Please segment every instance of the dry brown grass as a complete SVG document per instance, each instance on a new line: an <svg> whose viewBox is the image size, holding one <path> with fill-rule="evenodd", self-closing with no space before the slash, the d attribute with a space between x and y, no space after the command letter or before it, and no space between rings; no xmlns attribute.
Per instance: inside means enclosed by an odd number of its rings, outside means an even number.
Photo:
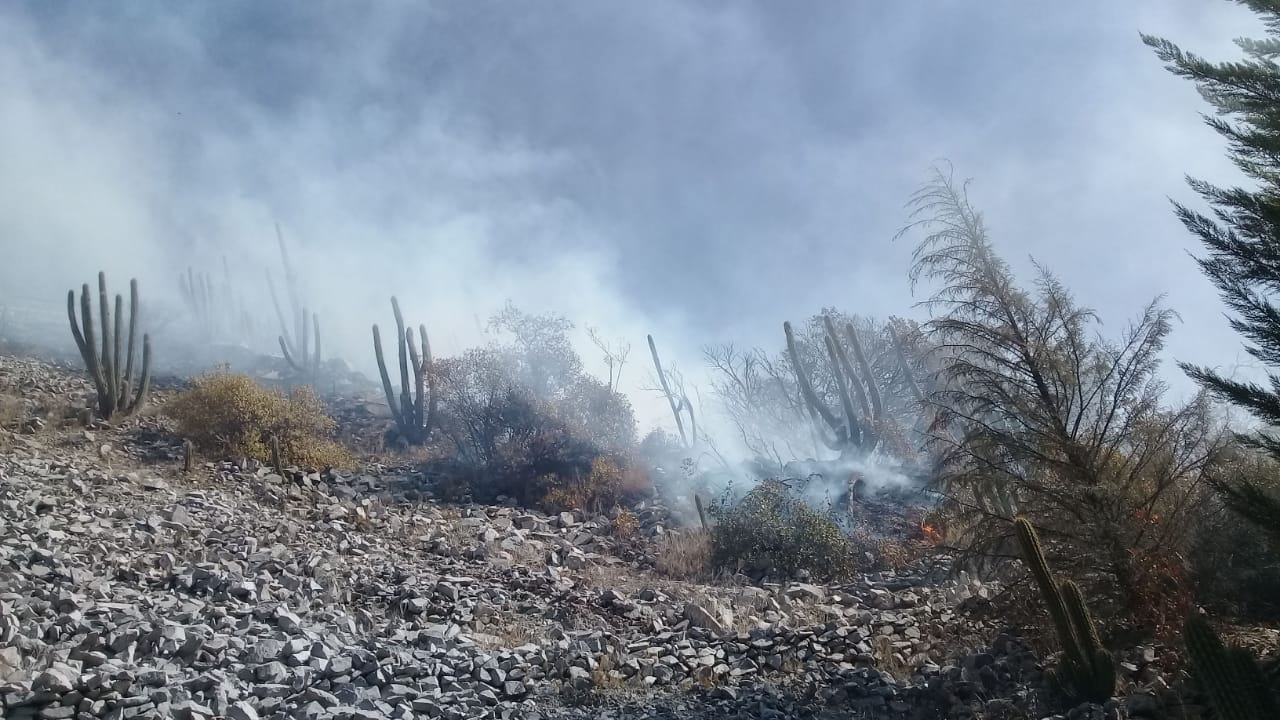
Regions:
<svg viewBox="0 0 1280 720"><path fill-rule="evenodd" d="M544 643L549 626L540 625L530 618L513 616L502 612L485 619L479 626L479 632L472 636L477 645L492 650L507 650L529 644L540 645Z"/></svg>
<svg viewBox="0 0 1280 720"><path fill-rule="evenodd" d="M712 538L708 531L701 529L671 531L663 535L657 542L655 570L661 575L678 580L701 581L711 580L712 574Z"/></svg>
<svg viewBox="0 0 1280 720"><path fill-rule="evenodd" d="M309 468L347 468L355 464L347 450L331 439L337 423L325 413L323 404L310 388L304 386L292 390L288 396L259 386L250 376L240 373L215 372L196 378L193 389L183 393L165 406L165 413L177 422L180 433L192 441L202 454L220 459L251 458L264 462L271 462L271 437L278 437L282 462Z"/></svg>
<svg viewBox="0 0 1280 720"><path fill-rule="evenodd" d="M876 555L879 563L884 569L897 570L907 566L923 557L927 552L926 546L919 542L907 540L889 539L883 539L876 544Z"/></svg>

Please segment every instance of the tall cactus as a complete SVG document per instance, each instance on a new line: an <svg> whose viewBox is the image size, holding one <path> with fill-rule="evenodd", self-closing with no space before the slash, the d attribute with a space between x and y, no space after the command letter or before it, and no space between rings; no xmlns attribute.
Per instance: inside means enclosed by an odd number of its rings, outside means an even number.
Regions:
<svg viewBox="0 0 1280 720"><path fill-rule="evenodd" d="M425 324L418 327L421 345L421 354L415 345L412 330L406 330L403 318L397 299L393 296L391 300L397 329L401 391L399 397L395 395L385 362L378 324L372 326L375 354L385 395L396 425L399 437L406 443L420 445L426 441L435 422L439 396L431 351ZM409 372L412 366L414 385L410 385Z"/></svg>
<svg viewBox="0 0 1280 720"><path fill-rule="evenodd" d="M311 333L308 333L308 326L305 320L307 312L303 307L302 314L304 319L301 324L300 345L291 350L286 334L279 336L279 345L286 361L294 372L304 377L309 385L316 385L319 379L321 363L321 346L318 314L310 313Z"/></svg>
<svg viewBox="0 0 1280 720"><path fill-rule="evenodd" d="M790 322L784 322L787 350L804 403L812 419L825 425L829 431L820 434L825 445L843 455L865 456L873 452L881 441L876 428L884 420L884 407L860 342L852 324L845 326L845 338L853 349L858 369L854 369L831 317L823 316L826 333L824 339L830 369L840 401L840 415L830 409L817 394L798 348ZM865 378L865 383L858 378Z"/></svg>
<svg viewBox="0 0 1280 720"><path fill-rule="evenodd" d="M671 409L683 446L688 453L694 451L698 445L698 432L696 419L692 404L680 382L674 386L668 373L664 369L653 336L649 334L647 339L656 373L662 389Z"/></svg>
<svg viewBox="0 0 1280 720"><path fill-rule="evenodd" d="M226 255L222 259L222 273L220 279L215 279L213 272L202 272L190 267L178 279L179 289L187 309L206 341L238 343L251 346L257 341L258 329L253 314L237 294Z"/></svg>
<svg viewBox="0 0 1280 720"><path fill-rule="evenodd" d="M1280 708L1261 668L1244 648L1227 648L1205 619L1195 614L1185 621L1184 636L1191 663L1192 674L1201 685L1218 717L1224 720L1270 720L1280 717Z"/></svg>
<svg viewBox="0 0 1280 720"><path fill-rule="evenodd" d="M145 404L150 387L151 348L149 335L143 334L141 376L135 393L133 387L136 345L139 316L138 288L136 278L130 281L130 314L126 357L122 359L123 313L123 297L117 293L114 302L114 324L112 320L104 271L98 273L101 346L96 339L89 284L82 285L80 304L81 318L76 316L75 290L68 290L67 311L72 333L88 373L95 386L100 416L105 419L137 413Z"/></svg>
<svg viewBox="0 0 1280 720"><path fill-rule="evenodd" d="M1063 649L1063 660L1055 677L1064 691L1080 700L1103 704L1114 695L1116 687L1116 667L1111 654L1102 647L1098 633L1077 585L1071 581L1056 582L1049 568L1037 533L1029 521L1022 516L1014 520L1016 535L1047 607Z"/></svg>
<svg viewBox="0 0 1280 720"><path fill-rule="evenodd" d="M321 364L320 328L317 314L309 311L302 301L296 274L291 264L282 232L277 223L276 231L291 311L291 320L286 320L271 273L267 273L268 286L281 331L278 340L284 358L293 371L305 378L305 382L314 386L318 383ZM290 324L294 327L291 333Z"/></svg>

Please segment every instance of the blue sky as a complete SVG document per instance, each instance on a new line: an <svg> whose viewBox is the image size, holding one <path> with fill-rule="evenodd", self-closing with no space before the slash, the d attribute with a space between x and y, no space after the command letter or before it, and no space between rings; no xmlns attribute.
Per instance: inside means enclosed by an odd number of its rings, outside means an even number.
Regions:
<svg viewBox="0 0 1280 720"><path fill-rule="evenodd" d="M909 3L835 2L387 2L115 3L13 2L0 8L0 245L11 260L0 271L12 294L58 296L105 267L117 277L136 275L152 293L172 294L177 269L227 254L253 278L273 259L273 221L304 248L306 276L340 348L357 364L367 362L368 323L387 320L386 296L395 291L412 320L426 322L446 354L476 341L476 324L509 297L528 310L554 309L630 341L637 366L649 331L689 370L704 343L727 340L781 346L780 324L831 305L871 315L916 314L906 277L912 239L890 241L908 217L904 203L942 157L973 182L972 199L984 211L996 246L1020 269L1031 255L1051 268L1116 331L1158 292L1184 317L1169 346L1174 358L1229 367L1245 359L1214 293L1185 252L1196 244L1174 218L1167 199L1192 200L1183 174L1229 183L1239 180L1199 113L1207 110L1191 85L1165 72L1138 32L1160 34L1210 58L1234 58L1233 37L1261 34L1257 20L1231 2L1184 0L1058 4L1006 1Z"/></svg>

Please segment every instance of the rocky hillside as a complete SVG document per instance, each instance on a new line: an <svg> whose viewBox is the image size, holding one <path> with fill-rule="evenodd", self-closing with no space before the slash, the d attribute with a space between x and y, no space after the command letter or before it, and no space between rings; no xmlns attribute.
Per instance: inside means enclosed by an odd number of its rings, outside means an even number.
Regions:
<svg viewBox="0 0 1280 720"><path fill-rule="evenodd" d="M660 504L639 509L640 537L624 542L615 538L608 518L542 515L510 507L456 506L436 501L430 485L409 470L372 466L362 473L324 475L207 463L182 472L182 445L154 415L106 429L62 421L89 391L77 375L34 360L2 356L0 363L6 430L0 433L0 697L6 718L546 718L829 718L1048 717L1041 662L1022 641L967 610L994 589L921 567L869 574L848 585L746 584L738 577L713 585L672 581L650 570L668 516ZM1071 718L1153 714L1163 700L1150 647L1128 657L1129 700L1074 710Z"/></svg>

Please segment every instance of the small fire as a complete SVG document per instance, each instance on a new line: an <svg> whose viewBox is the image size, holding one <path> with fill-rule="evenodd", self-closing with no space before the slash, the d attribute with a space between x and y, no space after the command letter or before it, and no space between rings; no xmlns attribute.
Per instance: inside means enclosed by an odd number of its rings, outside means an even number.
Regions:
<svg viewBox="0 0 1280 720"><path fill-rule="evenodd" d="M934 525L927 522L923 522L920 527L926 541L931 544L936 545L940 544L943 539L941 531Z"/></svg>

